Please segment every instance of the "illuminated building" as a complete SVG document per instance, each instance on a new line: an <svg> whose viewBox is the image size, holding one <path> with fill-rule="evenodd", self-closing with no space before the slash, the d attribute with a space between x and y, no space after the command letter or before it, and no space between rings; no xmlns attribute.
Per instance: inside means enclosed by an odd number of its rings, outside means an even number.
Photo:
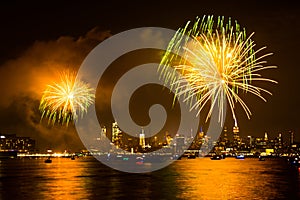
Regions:
<svg viewBox="0 0 300 200"><path fill-rule="evenodd" d="M1 151L5 151L12 150L24 153L27 152L34 152L35 150L35 140L34 140L29 137L17 137L16 134L1 134L0 137L0 149Z"/></svg>
<svg viewBox="0 0 300 200"><path fill-rule="evenodd" d="M220 140L220 145L224 147L227 147L229 143L229 141L227 127L224 127L223 132L221 135L220 139L219 142Z"/></svg>
<svg viewBox="0 0 300 200"><path fill-rule="evenodd" d="M282 134L280 133L279 132L278 139L279 144L283 145L282 144Z"/></svg>
<svg viewBox="0 0 300 200"><path fill-rule="evenodd" d="M257 151L261 152L265 152L266 147L267 149L267 144L265 140L263 139L265 138L261 138L257 137L256 139L255 137L255 147Z"/></svg>
<svg viewBox="0 0 300 200"><path fill-rule="evenodd" d="M101 128L101 137L106 137L107 131L105 126Z"/></svg>
<svg viewBox="0 0 300 200"><path fill-rule="evenodd" d="M268 136L267 132L265 132L264 139L267 143L268 140Z"/></svg>
<svg viewBox="0 0 300 200"><path fill-rule="evenodd" d="M279 152L283 147L282 134L280 133L279 133L277 138L276 139L275 143L275 147Z"/></svg>
<svg viewBox="0 0 300 200"><path fill-rule="evenodd" d="M269 143L269 147L270 145L273 149L274 147L275 153L279 154L282 153L283 153L283 145L284 147L282 139L282 135L280 132L277 137L273 140L272 139Z"/></svg>
<svg viewBox="0 0 300 200"><path fill-rule="evenodd" d="M198 137L201 138L205 137L204 136L204 133L202 127L200 127L200 132L198 133Z"/></svg>
<svg viewBox="0 0 300 200"><path fill-rule="evenodd" d="M175 145L176 149L175 152L178 153L183 153L185 144L185 138L184 136L180 136L178 133L175 137Z"/></svg>
<svg viewBox="0 0 300 200"><path fill-rule="evenodd" d="M170 146L172 141L173 141L173 138L169 135L167 135L166 140L167 147L168 146Z"/></svg>
<svg viewBox="0 0 300 200"><path fill-rule="evenodd" d="M102 128L101 126L101 130L100 137L95 138L98 140L102 140L106 138L107 137L107 133L106 128L104 125Z"/></svg>
<svg viewBox="0 0 300 200"><path fill-rule="evenodd" d="M157 147L158 146L157 137L158 136L154 136L153 138L152 145L153 147Z"/></svg>
<svg viewBox="0 0 300 200"><path fill-rule="evenodd" d="M233 128L233 137L234 147L237 148L239 147L241 141L240 140L239 131L239 127L237 126L237 122L235 119L235 124Z"/></svg>
<svg viewBox="0 0 300 200"><path fill-rule="evenodd" d="M291 147L294 143L294 132L293 131L289 131L290 137L290 145Z"/></svg>
<svg viewBox="0 0 300 200"><path fill-rule="evenodd" d="M139 135L139 145L143 148L145 148L146 144L145 143L145 135L144 130L142 127L141 132Z"/></svg>
<svg viewBox="0 0 300 200"><path fill-rule="evenodd" d="M119 133L121 133L121 130L120 130L118 125L117 122L114 122L112 125L112 143L116 143L118 140Z"/></svg>
<svg viewBox="0 0 300 200"><path fill-rule="evenodd" d="M169 146L171 142L172 139L168 131L166 131L165 134L165 140L164 144L165 146Z"/></svg>

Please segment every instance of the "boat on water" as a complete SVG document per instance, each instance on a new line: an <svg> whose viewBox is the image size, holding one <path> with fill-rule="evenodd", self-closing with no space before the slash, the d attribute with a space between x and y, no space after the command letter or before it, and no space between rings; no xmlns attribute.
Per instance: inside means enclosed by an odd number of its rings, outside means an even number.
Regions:
<svg viewBox="0 0 300 200"><path fill-rule="evenodd" d="M52 163L52 161L50 157L49 157L43 162L48 163Z"/></svg>
<svg viewBox="0 0 300 200"><path fill-rule="evenodd" d="M214 160L221 160L222 158L222 156L220 155L214 155L209 159Z"/></svg>
<svg viewBox="0 0 300 200"><path fill-rule="evenodd" d="M144 164L144 158L142 157L136 157L136 163L137 165L141 165Z"/></svg>
<svg viewBox="0 0 300 200"><path fill-rule="evenodd" d="M238 154L236 157L236 159L244 159L245 158L244 154Z"/></svg>
<svg viewBox="0 0 300 200"><path fill-rule="evenodd" d="M300 165L300 160L298 156L292 156L294 157L290 157L289 156L288 161L291 166L294 166L299 167Z"/></svg>
<svg viewBox="0 0 300 200"><path fill-rule="evenodd" d="M100 155L96 157L106 162L112 162L116 163L119 162L134 163L140 165L138 164L149 163L162 163L167 162L171 160L173 160L173 158L171 154L162 155L148 154L139 154L141 153L135 154L118 154L110 153L106 155Z"/></svg>

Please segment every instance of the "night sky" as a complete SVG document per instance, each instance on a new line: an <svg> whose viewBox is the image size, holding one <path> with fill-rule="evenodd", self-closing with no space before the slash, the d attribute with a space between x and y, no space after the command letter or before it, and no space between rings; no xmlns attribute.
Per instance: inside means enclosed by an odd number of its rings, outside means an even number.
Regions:
<svg viewBox="0 0 300 200"><path fill-rule="evenodd" d="M151 26L169 28L175 30L184 25L189 20L194 20L196 16L211 15L217 16L222 15L237 20L242 26L246 28L248 33L255 32L254 39L258 47L268 46L266 51L275 53L266 59L269 65L275 65L279 68L261 73L266 77L276 80L278 84L265 84L259 85L271 91L273 96L264 95L269 102L266 103L250 94L245 96L253 115L249 121L239 106L237 110L240 130L242 135L248 135L263 136L264 132L268 132L272 136L282 133L287 135L289 130L293 130L296 136L296 140L300 140L299 114L300 110L299 65L300 7L293 1L183 1L179 3L172 1L133 1L105 3L86 2L68 2L62 3L58 1L31 3L13 1L9 3L0 2L0 21L1 27L0 38L1 42L0 49L0 133L15 133L21 136L29 136L35 138L40 148L50 147L75 149L81 145L72 127L49 127L39 122L40 115L38 109L42 88L54 79L56 70L73 67L78 68L85 57L99 42L112 35L134 28ZM228 113L226 126L233 127L233 122Z"/></svg>

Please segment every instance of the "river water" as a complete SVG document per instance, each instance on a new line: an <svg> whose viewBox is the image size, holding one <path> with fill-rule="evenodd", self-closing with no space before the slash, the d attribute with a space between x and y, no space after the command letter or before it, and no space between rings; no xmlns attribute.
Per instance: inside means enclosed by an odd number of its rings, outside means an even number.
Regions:
<svg viewBox="0 0 300 200"><path fill-rule="evenodd" d="M248 158L242 160L231 158L227 158L223 160L211 160L207 158L185 159L176 161L169 166L160 170L154 172L142 174L131 174L114 170L102 164L92 157L84 157L73 160L66 158L53 158L52 163L44 163L44 159L13 159L1 160L0 165L0 198L4 200L27 199L61 199L65 200L74 199L185 199L278 199L300 199L300 176L297 169L289 166L283 159L266 159L266 161L260 161Z"/></svg>

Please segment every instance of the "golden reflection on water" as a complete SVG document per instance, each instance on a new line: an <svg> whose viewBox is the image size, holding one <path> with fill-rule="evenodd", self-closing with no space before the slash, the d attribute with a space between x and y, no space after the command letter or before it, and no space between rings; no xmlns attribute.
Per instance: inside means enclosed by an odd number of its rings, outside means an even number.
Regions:
<svg viewBox="0 0 300 200"><path fill-rule="evenodd" d="M179 190L177 198L182 199L262 199L279 198L281 194L276 191L276 188L272 187L272 184L276 184L276 176L267 172L275 170L269 167L273 165L266 165L266 162L261 162L256 159L249 159L241 160L233 158L227 158L223 160L211 160L208 158L199 158L194 160L182 160L176 161L175 168L178 173L178 177L176 179L176 183ZM288 187L283 184L281 187Z"/></svg>
<svg viewBox="0 0 300 200"><path fill-rule="evenodd" d="M62 199L67 200L76 198L77 199L88 199L89 193L84 192L84 189L88 184L84 178L80 181L77 180L81 177L85 177L87 173L86 168L81 165L85 164L77 160L73 160L65 158L54 158L52 163L46 164L43 163L46 171L47 171L47 176L44 178L48 181L43 181L39 183L38 188L44 188L46 191L40 191L46 199L50 199L55 197L55 199Z"/></svg>
<svg viewBox="0 0 300 200"><path fill-rule="evenodd" d="M61 199L65 200L74 199L150 199L186 199L190 200L209 199L285 199L299 199L300 193L300 183L299 172L291 169L283 159L272 159L261 162L256 159L247 158L244 160L240 160L232 158L227 158L223 160L211 160L207 158L185 159L176 161L169 166L160 170L154 172L143 174L132 174L117 171L103 165L95 159L89 157L72 160L67 158L54 158L51 164L44 163L44 159L21 159L6 160L0 163L0 199L16 199L20 200L27 199Z"/></svg>

